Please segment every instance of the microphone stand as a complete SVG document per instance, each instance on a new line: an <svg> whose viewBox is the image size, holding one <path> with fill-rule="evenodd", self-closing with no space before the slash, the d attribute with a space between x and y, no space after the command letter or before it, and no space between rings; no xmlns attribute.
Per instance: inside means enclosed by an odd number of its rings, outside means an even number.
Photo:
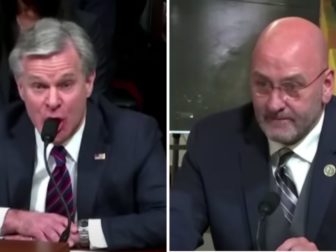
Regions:
<svg viewBox="0 0 336 252"><path fill-rule="evenodd" d="M71 221L71 216L67 205L62 194L61 193L56 183L54 178L51 173L50 170L47 160L47 147L49 144L48 140L47 142L46 140L44 143L44 160L46 168L46 169L51 180L54 185L57 192L64 206L68 219L67 227L66 228L62 233L60 237L59 242L67 242L68 239L70 235Z"/></svg>
<svg viewBox="0 0 336 252"><path fill-rule="evenodd" d="M257 228L256 239L257 250L259 251L263 250L264 247L265 249L265 223L266 215L264 214L262 214L259 219L258 222Z"/></svg>
<svg viewBox="0 0 336 252"><path fill-rule="evenodd" d="M269 193L265 195L264 199L260 202L258 206L259 218L257 228L256 238L256 242L257 250L260 250L265 249L265 220L267 216L272 214L280 203L280 199L279 195L275 192L269 192Z"/></svg>

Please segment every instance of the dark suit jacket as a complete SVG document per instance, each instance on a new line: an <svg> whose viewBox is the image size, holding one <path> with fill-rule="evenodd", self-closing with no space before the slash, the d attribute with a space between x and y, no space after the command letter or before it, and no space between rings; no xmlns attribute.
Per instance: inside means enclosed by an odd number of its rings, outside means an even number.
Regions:
<svg viewBox="0 0 336 252"><path fill-rule="evenodd" d="M95 50L97 63L96 72L96 77L94 85L93 95L99 95L103 93L107 92L110 87L112 79L112 75L111 46L105 35L105 32L103 28L96 15L86 11L79 10L75 12L76 15L73 21L84 29L90 38Z"/></svg>
<svg viewBox="0 0 336 252"><path fill-rule="evenodd" d="M103 29L106 37L109 42L108 46L112 46L112 38L115 30L116 22L116 0L72 0L77 8L94 14L99 19Z"/></svg>
<svg viewBox="0 0 336 252"><path fill-rule="evenodd" d="M212 116L202 121L192 130L188 140L188 151L185 156L182 168L177 174L171 196L171 250L192 250L201 244L203 231L210 225L215 248L219 250L247 250L256 249L255 241L258 218L257 206L269 189L269 178L270 174L268 142L255 120L252 104L248 104L244 107ZM312 176L306 222L306 237L317 244L319 249L336 250L336 176L328 177L324 175L323 170L327 164L336 164L336 101L334 97L326 108L326 113L316 155L312 167Z"/></svg>
<svg viewBox="0 0 336 252"><path fill-rule="evenodd" d="M160 139L161 135L154 120L144 115L134 112L121 110L104 101L97 104L89 102L86 122L79 154L77 182L77 203L78 219L95 218L101 218L104 235L110 249L140 248L164 246L165 242L165 157ZM0 205L18 209L29 209L36 148L34 130L33 126L21 106L17 106L6 115L6 125L1 122L0 138L5 140L0 142L1 156L0 175ZM106 160L95 160L94 156L99 153L106 153ZM7 136L7 140L3 138Z"/></svg>

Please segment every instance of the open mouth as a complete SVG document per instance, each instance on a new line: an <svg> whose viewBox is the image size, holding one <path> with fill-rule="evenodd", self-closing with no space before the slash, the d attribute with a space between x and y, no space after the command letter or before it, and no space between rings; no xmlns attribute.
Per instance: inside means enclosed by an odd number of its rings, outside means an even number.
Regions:
<svg viewBox="0 0 336 252"><path fill-rule="evenodd" d="M59 118L60 121L57 132L58 134L61 130L62 132L62 130L64 126L64 120L60 119Z"/></svg>
<svg viewBox="0 0 336 252"><path fill-rule="evenodd" d="M62 119L58 117L49 117L47 118L57 119L59 122L58 121L57 135L61 130L62 132L62 128L64 127L64 119Z"/></svg>

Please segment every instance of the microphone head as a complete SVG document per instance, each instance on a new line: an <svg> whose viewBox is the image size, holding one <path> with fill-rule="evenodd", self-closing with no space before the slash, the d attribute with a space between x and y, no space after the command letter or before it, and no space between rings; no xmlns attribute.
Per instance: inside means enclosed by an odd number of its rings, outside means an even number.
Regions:
<svg viewBox="0 0 336 252"><path fill-rule="evenodd" d="M57 134L58 127L60 122L60 120L56 118L47 118L44 123L41 134L42 141L47 144L53 142Z"/></svg>
<svg viewBox="0 0 336 252"><path fill-rule="evenodd" d="M267 216L272 214L280 203L280 198L278 194L274 192L268 192L263 199L259 204L258 207L258 211L260 215L262 215Z"/></svg>

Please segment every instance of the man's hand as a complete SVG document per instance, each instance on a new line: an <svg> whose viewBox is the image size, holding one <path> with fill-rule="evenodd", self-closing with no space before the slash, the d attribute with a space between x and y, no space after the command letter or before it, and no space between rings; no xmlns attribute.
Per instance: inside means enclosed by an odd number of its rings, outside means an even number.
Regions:
<svg viewBox="0 0 336 252"><path fill-rule="evenodd" d="M79 243L79 241L80 239L77 224L76 226L73 222L71 225L70 234L68 241L69 247L72 247Z"/></svg>
<svg viewBox="0 0 336 252"><path fill-rule="evenodd" d="M277 248L278 251L288 251L292 250L301 251L317 251L318 249L316 245L312 242L311 242L304 237L298 237L294 238L290 238L288 239Z"/></svg>
<svg viewBox="0 0 336 252"><path fill-rule="evenodd" d="M66 217L57 214L47 213L41 213L25 211L10 209L6 214L2 230L4 236L13 234L19 237L30 237L35 240L46 241L58 242L61 234L65 229L67 225L68 221ZM71 226L70 236L68 241L70 248L79 241L78 229L76 225L72 223Z"/></svg>
<svg viewBox="0 0 336 252"><path fill-rule="evenodd" d="M2 237L4 238L2 239L7 240L17 240L30 241L35 240L33 239L35 238L21 235L7 235ZM74 247L77 243L78 245L79 240L79 236L78 232L76 233L71 232L70 237L69 235L68 243L69 247Z"/></svg>
<svg viewBox="0 0 336 252"><path fill-rule="evenodd" d="M19 240L30 241L34 239L31 237L19 235L7 235L2 237L4 238L2 239L7 240Z"/></svg>

